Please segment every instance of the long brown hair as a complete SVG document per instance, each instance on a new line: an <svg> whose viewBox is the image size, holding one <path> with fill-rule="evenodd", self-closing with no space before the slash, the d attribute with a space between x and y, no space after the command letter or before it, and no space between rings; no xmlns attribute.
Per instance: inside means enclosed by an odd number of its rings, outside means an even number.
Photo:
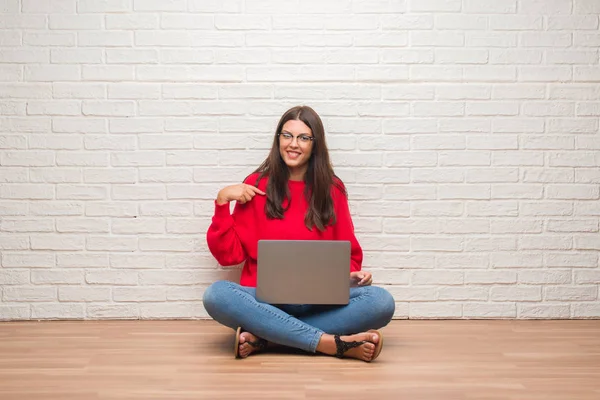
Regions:
<svg viewBox="0 0 600 400"><path fill-rule="evenodd" d="M256 186L262 177L268 176L265 210L268 218L283 219L284 213L289 207L291 201L288 183L290 172L280 154L280 147L279 136L285 123L290 120L300 120L310 128L314 139L312 143L312 150L304 180L306 184L304 194L309 205L304 221L308 229L312 230L313 226L322 231L329 225L335 224L336 219L333 201L331 194L332 185L336 186L346 195L345 189L341 181L334 173L325 139L325 134L323 124L318 114L311 108L307 106L296 106L285 112L279 120L269 155L254 172L259 173ZM284 203L287 199L287 203L284 209Z"/></svg>

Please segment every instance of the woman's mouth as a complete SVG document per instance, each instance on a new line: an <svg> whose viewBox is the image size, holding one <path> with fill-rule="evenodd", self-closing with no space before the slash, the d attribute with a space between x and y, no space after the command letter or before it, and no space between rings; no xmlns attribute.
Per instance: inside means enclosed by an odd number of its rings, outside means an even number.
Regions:
<svg viewBox="0 0 600 400"><path fill-rule="evenodd" d="M291 151L287 151L288 157L293 160L297 159L301 154L302 153Z"/></svg>

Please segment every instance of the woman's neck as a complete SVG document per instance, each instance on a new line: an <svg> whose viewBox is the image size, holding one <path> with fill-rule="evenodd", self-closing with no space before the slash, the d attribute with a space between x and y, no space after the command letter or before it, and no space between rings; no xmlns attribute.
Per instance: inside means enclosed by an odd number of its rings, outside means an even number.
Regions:
<svg viewBox="0 0 600 400"><path fill-rule="evenodd" d="M296 181L304 181L304 179L306 172L307 168L302 168L301 170L291 169L290 168L289 180Z"/></svg>

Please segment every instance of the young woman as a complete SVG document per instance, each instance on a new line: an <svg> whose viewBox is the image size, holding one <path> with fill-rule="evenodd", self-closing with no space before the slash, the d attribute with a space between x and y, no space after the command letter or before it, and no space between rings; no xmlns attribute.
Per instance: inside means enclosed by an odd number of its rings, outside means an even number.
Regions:
<svg viewBox="0 0 600 400"><path fill-rule="evenodd" d="M219 323L237 330L236 335L235 356L243 358L272 344L288 346L307 351L371 361L379 356L384 340L378 329L388 324L394 312L395 306L393 297L384 289L372 286L372 275L361 270L363 256L361 248L355 236L344 185L334 174L327 149L322 121L314 110L306 106L297 106L285 112L278 123L271 150L265 161L243 183L225 187L219 192L215 202L215 212L207 234L207 240L210 251L221 265L234 265L244 262L240 284L221 280L208 287L203 298L206 311ZM348 274L352 282L349 304L344 306L292 305L275 306L256 301L255 295L257 268L257 244L260 239L299 240L343 240L351 242L351 263ZM236 201L234 212L230 214L229 202Z"/></svg>

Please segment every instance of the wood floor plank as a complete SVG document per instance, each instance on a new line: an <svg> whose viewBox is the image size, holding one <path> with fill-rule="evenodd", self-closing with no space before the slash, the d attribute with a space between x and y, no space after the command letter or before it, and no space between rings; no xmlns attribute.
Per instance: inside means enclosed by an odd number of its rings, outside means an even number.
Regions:
<svg viewBox="0 0 600 400"><path fill-rule="evenodd" d="M234 360L232 351L234 332L211 321L61 321L0 323L0 400L141 399L354 399L377 398L381 399L534 400L600 400L600 321L393 321L383 330L385 345L380 358L372 363L307 354L289 349L252 356L244 360Z"/></svg>

